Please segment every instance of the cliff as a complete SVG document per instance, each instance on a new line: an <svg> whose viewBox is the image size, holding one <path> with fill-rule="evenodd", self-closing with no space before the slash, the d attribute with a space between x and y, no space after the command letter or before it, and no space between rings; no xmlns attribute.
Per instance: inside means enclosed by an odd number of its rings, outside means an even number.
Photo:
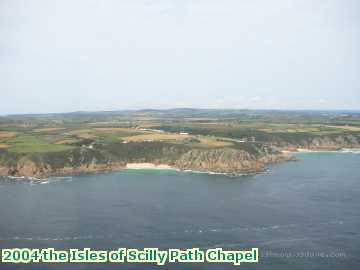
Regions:
<svg viewBox="0 0 360 270"><path fill-rule="evenodd" d="M283 138L280 136L277 137L277 139L271 142L270 145L279 147L284 150L288 150L295 151L300 148L312 150L336 150L344 148L360 148L360 136L357 134L353 134L344 134L338 135L338 134L330 136L331 135L323 136L305 136L301 137L299 136L291 138Z"/></svg>
<svg viewBox="0 0 360 270"><path fill-rule="evenodd" d="M165 164L183 170L209 171L213 172L230 173L255 172L262 171L267 164L279 161L292 159L288 156L277 152L261 149L256 152L251 153L244 150L227 148L213 149L193 149L174 144L157 144L148 143L143 144L141 148L137 149L138 145L132 147L119 145L113 145L111 151L104 152L104 149L90 149L84 148L58 153L45 153L22 155L15 155L10 153L2 154L2 159L0 163L0 175L4 176L8 175L43 178L52 175L58 175L75 174L89 172L98 172L120 170L125 168L127 163L141 163L145 162L157 164ZM125 151L134 148L133 151ZM143 153L139 153L140 149Z"/></svg>
<svg viewBox="0 0 360 270"><path fill-rule="evenodd" d="M344 135L332 136L295 138L297 140L285 140L280 137L270 143L237 143L230 147L218 148L198 148L181 144L160 142L118 143L113 143L109 145L96 145L92 148L81 147L67 151L47 153L16 154L4 150L0 150L0 176L19 176L43 178L52 175L61 175L120 170L125 168L127 163L144 163L165 164L183 170L188 170L234 174L248 172L258 172L264 170L266 166L272 163L294 159L280 151L285 150L290 150L294 151L299 148L314 150L335 150L341 148L349 148L360 147L360 137L345 133Z"/></svg>
<svg viewBox="0 0 360 270"><path fill-rule="evenodd" d="M222 173L224 173L258 172L264 170L266 165L272 163L285 160L291 160L292 158L287 155L278 153L276 154L267 154L261 157L258 157L242 150L228 149L221 149L203 150L195 149L197 150L192 150L181 156L179 160L176 161L175 166L181 169L189 169L199 171L208 171Z"/></svg>

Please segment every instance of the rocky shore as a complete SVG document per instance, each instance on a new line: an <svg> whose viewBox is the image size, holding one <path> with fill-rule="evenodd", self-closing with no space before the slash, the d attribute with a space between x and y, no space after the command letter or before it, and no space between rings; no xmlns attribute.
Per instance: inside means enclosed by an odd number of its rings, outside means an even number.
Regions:
<svg viewBox="0 0 360 270"><path fill-rule="evenodd" d="M166 163L162 160L155 160L144 163L142 159L133 160L129 163L123 162L114 162L100 163L95 158L90 161L84 162L75 166L55 166L49 163L45 162L34 161L31 157L23 157L14 164L6 166L0 166L0 176L9 176L26 177L45 178L51 176L71 175L85 173L92 173L116 171L126 169L142 169L146 168L151 169L153 168L166 169L172 168L182 170L191 170L203 172L211 172L233 174L237 173L260 172L264 170L267 165L272 163L294 159L291 156L283 153L272 154L268 154L258 157L242 150L226 149L214 149L210 150L194 149L181 155L175 160L170 160Z"/></svg>
<svg viewBox="0 0 360 270"><path fill-rule="evenodd" d="M5 151L0 154L0 176L32 177L41 178L52 176L71 175L75 174L105 172L122 170L128 168L171 168L204 172L233 174L261 172L270 164L285 161L294 160L290 152L300 149L311 151L331 151L343 148L360 148L359 137L345 136L313 138L307 138L295 144L283 141L260 145L248 150L238 148L191 148L181 147L175 144L153 143L133 144L115 144L111 146L110 150L82 148L66 152L30 154L18 156Z"/></svg>
<svg viewBox="0 0 360 270"><path fill-rule="evenodd" d="M291 156L283 153L269 154L259 157L242 150L226 149L217 149L204 151L196 149L197 150L192 150L185 154L175 163L175 167L184 170L193 170L206 172L227 173L236 173L259 172L263 171L267 165L281 161L294 160Z"/></svg>

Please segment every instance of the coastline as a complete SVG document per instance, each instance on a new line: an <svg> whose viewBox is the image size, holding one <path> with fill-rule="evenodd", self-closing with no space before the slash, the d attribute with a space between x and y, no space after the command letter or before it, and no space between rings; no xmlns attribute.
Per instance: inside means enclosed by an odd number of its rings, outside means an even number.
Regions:
<svg viewBox="0 0 360 270"><path fill-rule="evenodd" d="M240 170L235 170L223 171L218 168L199 168L188 166L181 167L179 166L172 166L164 163L156 164L158 163L143 162L119 163L97 164L92 164L89 166L70 167L58 168L54 170L38 170L39 168L33 162L26 163L24 167L15 174L9 174L11 168L2 166L0 166L0 176L21 180L42 180L51 177L72 176L82 174L93 174L129 170L169 170L186 172L201 173L212 175L226 175L230 176L261 173L265 171L268 165L286 161L296 160L293 154L310 153L319 153L323 152L336 153L360 153L360 147L354 148L343 148L315 149L299 148L292 150L284 149L279 152L283 154L275 157L269 156L264 156L265 160L260 159L254 162L260 166L256 166L250 169L243 168Z"/></svg>
<svg viewBox="0 0 360 270"><path fill-rule="evenodd" d="M290 150L281 150L281 152L285 154L304 153L322 153L320 152L329 153L360 153L360 147L357 147L353 148L338 148L334 149L330 148L318 149L297 148L297 149L292 151Z"/></svg>
<svg viewBox="0 0 360 270"><path fill-rule="evenodd" d="M265 173L267 169L255 171L231 172L224 172L206 171L187 169L179 169L165 164L161 164L157 165L152 163L130 163L129 166L122 168L103 170L76 170L76 172L58 172L50 174L39 176L28 176L6 175L0 175L0 179L2 178L6 178L18 181L26 181L45 182L52 178L67 178L80 175L95 174L104 174L117 172L132 171L170 171L188 173L199 174L216 175L220 175L230 177L235 177Z"/></svg>

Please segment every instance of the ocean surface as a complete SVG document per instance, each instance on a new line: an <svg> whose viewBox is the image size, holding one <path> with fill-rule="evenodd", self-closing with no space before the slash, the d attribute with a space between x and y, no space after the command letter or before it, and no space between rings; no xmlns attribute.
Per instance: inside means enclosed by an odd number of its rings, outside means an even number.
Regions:
<svg viewBox="0 0 360 270"><path fill-rule="evenodd" d="M123 247L132 248L157 247L161 249L198 247L204 249L219 247L231 250L241 250L258 246L260 253L259 264L243 264L237 267L227 264L167 264L164 268L153 265L129 264L124 266L116 264L62 264L55 267L49 264L23 265L0 264L0 269L233 269L347 269L360 269L360 152L343 153L296 153L298 161L278 164L270 167L268 171L262 174L233 177L196 173L169 171L126 171L104 174L85 175L69 177L51 178L44 182L27 182L4 178L0 180L0 248L24 247L35 248L53 247L57 249L82 248L87 247L100 250L108 250Z"/></svg>

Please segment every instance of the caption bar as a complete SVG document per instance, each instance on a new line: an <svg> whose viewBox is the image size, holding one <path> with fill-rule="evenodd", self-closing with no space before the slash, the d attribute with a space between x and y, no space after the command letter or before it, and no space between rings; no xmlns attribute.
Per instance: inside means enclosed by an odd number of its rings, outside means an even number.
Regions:
<svg viewBox="0 0 360 270"><path fill-rule="evenodd" d="M2 263L150 263L160 265L164 265L168 263L229 263L235 265L240 265L240 263L258 263L258 248L253 248L250 250L224 250L220 248L201 250L198 248L193 248L184 250L176 249L160 250L157 248L145 248L141 250L137 249L118 248L118 249L109 251L99 250L93 250L89 248L80 249L58 250L52 248L40 249L14 248L12 249L2 249Z"/></svg>

